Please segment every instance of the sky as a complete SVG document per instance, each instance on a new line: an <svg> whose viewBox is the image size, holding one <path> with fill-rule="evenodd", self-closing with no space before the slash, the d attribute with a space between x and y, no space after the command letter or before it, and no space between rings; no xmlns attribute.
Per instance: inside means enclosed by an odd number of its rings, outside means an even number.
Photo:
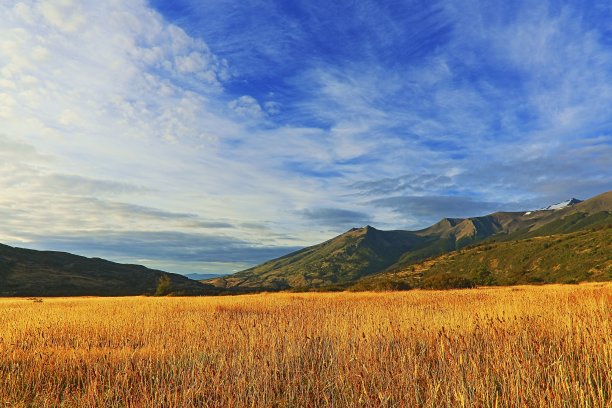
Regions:
<svg viewBox="0 0 612 408"><path fill-rule="evenodd" d="M367 224L382 229L420 229L446 217L478 216L500 210L513 211L535 209L573 197L584 199L612 189L612 9L610 1L405 0L401 1L253 0L96 0L1 1L0 8L0 243L28 248L66 251L182 273L231 273Z"/></svg>

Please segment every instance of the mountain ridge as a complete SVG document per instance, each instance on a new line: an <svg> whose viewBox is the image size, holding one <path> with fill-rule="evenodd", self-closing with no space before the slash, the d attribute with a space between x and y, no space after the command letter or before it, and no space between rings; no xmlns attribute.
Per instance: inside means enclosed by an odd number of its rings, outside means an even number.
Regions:
<svg viewBox="0 0 612 408"><path fill-rule="evenodd" d="M524 239L556 233L568 233L612 222L612 190L583 201L574 199L568 200L568 205L554 210L538 210L529 212L495 212L484 216L464 218L444 218L431 226L417 231L394 230L390 231L378 230L368 225L361 228L353 228L338 236L319 244L314 245L234 274L214 279L202 281L223 288L241 287L256 290L277 290L330 287L344 287L365 277L379 273L398 271L418 262L488 240L506 241Z"/></svg>
<svg viewBox="0 0 612 408"><path fill-rule="evenodd" d="M579 203L583 201L575 198L571 198L569 199L561 202L546 206L546 207L539 209L542 210L557 210L565 208Z"/></svg>
<svg viewBox="0 0 612 408"><path fill-rule="evenodd" d="M381 273L366 277L349 286L347 290L378 290L419 288L442 289L460 286L537 284L552 283L577 283L585 281L603 281L612 280L612 224L569 233L542 236L511 241L485 242L419 262L401 270Z"/></svg>
<svg viewBox="0 0 612 408"><path fill-rule="evenodd" d="M163 294L176 294L197 295L218 293L219 289L207 284L189 279L181 275L147 268L140 265L115 263L101 258L91 258L58 251L39 251L0 244L0 296L125 296ZM167 281L162 292L158 292L158 285L163 276Z"/></svg>

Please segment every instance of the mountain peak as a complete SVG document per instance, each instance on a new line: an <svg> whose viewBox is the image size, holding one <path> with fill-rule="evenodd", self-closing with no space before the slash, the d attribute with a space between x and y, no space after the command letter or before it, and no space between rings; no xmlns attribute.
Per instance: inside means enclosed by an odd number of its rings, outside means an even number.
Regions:
<svg viewBox="0 0 612 408"><path fill-rule="evenodd" d="M363 227L356 227L352 228L348 231L346 232L359 232L366 233L366 234L371 232L380 231L375 228L369 225L367 225Z"/></svg>
<svg viewBox="0 0 612 408"><path fill-rule="evenodd" d="M579 203L583 201L574 198L570 198L570 199L554 204L553 204L541 209L542 210L556 210L565 208Z"/></svg>
<svg viewBox="0 0 612 408"><path fill-rule="evenodd" d="M420 234L437 234L448 235L452 231L451 230L466 219L460 218L443 218L435 224L419 231Z"/></svg>

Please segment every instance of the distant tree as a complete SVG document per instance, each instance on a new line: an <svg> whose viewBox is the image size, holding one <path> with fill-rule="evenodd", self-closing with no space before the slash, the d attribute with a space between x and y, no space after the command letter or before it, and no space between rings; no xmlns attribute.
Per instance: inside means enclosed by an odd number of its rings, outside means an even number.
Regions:
<svg viewBox="0 0 612 408"><path fill-rule="evenodd" d="M447 289L456 289L471 288L475 287L475 283L472 281L463 277L443 274L431 276L424 280L421 285L423 288L430 289L442 290Z"/></svg>
<svg viewBox="0 0 612 408"><path fill-rule="evenodd" d="M481 285L489 286L494 284L494 280L489 269L483 264L478 271L477 276L477 282L480 286Z"/></svg>
<svg viewBox="0 0 612 408"><path fill-rule="evenodd" d="M408 283L400 281L396 281L388 280L389 281L384 281L377 283L373 290L378 291L403 291L412 289Z"/></svg>
<svg viewBox="0 0 612 408"><path fill-rule="evenodd" d="M155 296L164 296L169 294L171 289L172 283L170 277L167 275L163 275L158 279L157 288L156 286Z"/></svg>

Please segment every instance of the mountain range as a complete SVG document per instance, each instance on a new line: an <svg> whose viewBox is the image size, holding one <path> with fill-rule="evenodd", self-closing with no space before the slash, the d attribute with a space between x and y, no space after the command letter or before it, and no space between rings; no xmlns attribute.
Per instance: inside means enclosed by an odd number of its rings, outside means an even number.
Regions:
<svg viewBox="0 0 612 408"><path fill-rule="evenodd" d="M430 227L416 231L382 231L369 226L354 228L330 240L295 252L232 275L203 281L218 287L228 289L237 288L253 290L325 290L350 288L375 275L384 276L387 281L392 282L393 274L405 274L406 270L424 270L423 262L444 254L453 253L473 245L500 242L515 242L517 250L531 247L536 237L560 236L586 230L586 235L580 235L579 241L583 243L592 240L594 245L602 245L602 249L589 255L597 265L603 265L603 272L587 276L577 273L561 276L546 274L542 271L545 263L540 262L541 267L526 267L525 273L512 279L493 276L489 283L509 284L523 283L536 278L544 282L555 282L562 280L612 279L610 260L612 250L608 244L612 241L611 228L602 228L612 224L612 192L607 192L585 201L573 199L544 209L524 212L498 212L479 217L463 218L445 218ZM553 262L569 249L561 251L548 250L543 253ZM427 287L428 279L412 279L408 287ZM513 252L511 244L495 244L496 251ZM483 257L476 269L489 268ZM457 281L456 285L467 285L470 283ZM447 261L447 271L454 271ZM576 242L572 237L567 243ZM394 279L400 283L406 280Z"/></svg>
<svg viewBox="0 0 612 408"><path fill-rule="evenodd" d="M198 281L184 276L135 265L120 264L97 258L88 258L63 252L39 251L0 245L0 296L78 296L87 295L110 296L145 295L209 295L282 290L387 290L391 289L471 287L477 285L507 285L527 283L571 283L594 280L612 280L612 190L584 201L573 199L538 210L523 212L498 212L479 217L461 218L445 218L430 227L415 231L384 231L368 226L352 229L332 239L228 276L190 275Z"/></svg>

